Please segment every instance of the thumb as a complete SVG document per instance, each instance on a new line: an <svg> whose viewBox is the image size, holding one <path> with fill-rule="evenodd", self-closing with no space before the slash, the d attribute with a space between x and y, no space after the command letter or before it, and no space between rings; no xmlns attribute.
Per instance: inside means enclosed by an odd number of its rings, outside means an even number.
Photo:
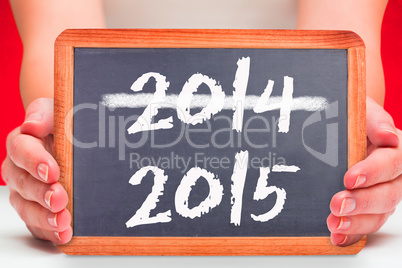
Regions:
<svg viewBox="0 0 402 268"><path fill-rule="evenodd" d="M48 136L49 134L53 134L53 103L53 99L47 98L40 98L35 100L27 107L26 112L25 120L20 129L22 134L26 134L34 136L38 138L42 138Z"/></svg>
<svg viewBox="0 0 402 268"><path fill-rule="evenodd" d="M370 142L376 146L386 147L387 146L396 147L399 143L399 139L397 133L397 131L392 118L384 109L373 100L371 98L367 98L367 135Z"/></svg>

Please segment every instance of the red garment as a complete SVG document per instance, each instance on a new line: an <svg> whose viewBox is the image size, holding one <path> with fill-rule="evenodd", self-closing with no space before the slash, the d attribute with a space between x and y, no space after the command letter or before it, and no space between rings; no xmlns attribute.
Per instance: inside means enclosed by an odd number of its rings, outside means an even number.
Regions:
<svg viewBox="0 0 402 268"><path fill-rule="evenodd" d="M5 141L8 133L23 122L24 116L24 111L19 92L19 73L22 57L22 44L14 21L9 2L8 0L0 0L0 79L1 83L0 112L1 119L0 136L0 164L6 158L6 152ZM3 181L0 177L0 185L4 185Z"/></svg>
<svg viewBox="0 0 402 268"><path fill-rule="evenodd" d="M381 54L382 58L385 78L385 85L386 91L384 108L390 113L394 120L395 124L398 129L402 129L402 109L400 108L402 104L402 0L389 0L388 5L383 18L382 31Z"/></svg>

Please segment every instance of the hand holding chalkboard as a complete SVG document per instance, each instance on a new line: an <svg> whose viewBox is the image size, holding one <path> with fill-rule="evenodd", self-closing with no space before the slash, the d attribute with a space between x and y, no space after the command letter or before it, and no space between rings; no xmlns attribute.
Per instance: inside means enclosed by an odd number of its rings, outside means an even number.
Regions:
<svg viewBox="0 0 402 268"><path fill-rule="evenodd" d="M85 31L67 31L59 37L56 46L57 75L56 134L57 157L62 168L63 182L70 196L69 210L73 212L74 237L70 245L61 249L69 253L85 253L84 245L95 246L93 254L105 253L102 243L118 243L117 249L105 250L110 254L290 254L313 254L306 245L317 245L323 254L353 253L361 249L364 240L345 251L330 245L326 223L331 197L343 188L342 178L348 168L365 155L363 64L364 48L356 36L348 32L181 30L156 30L106 31L90 30ZM86 43L83 36L95 41ZM170 245L176 245L172 251Z"/></svg>
<svg viewBox="0 0 402 268"><path fill-rule="evenodd" d="M367 158L353 166L348 170L344 177L344 183L347 190L338 193L331 199L331 213L327 221L329 230L331 231L331 240L334 245L345 246L357 242L366 234L377 232L382 225L384 225L389 216L392 215L398 203L396 196L400 196L401 188L398 184L401 171L395 171L395 164L394 160L400 158L402 150L399 145L401 131L395 128L392 119L384 109L371 98L367 98L367 128L368 146L369 150Z"/></svg>

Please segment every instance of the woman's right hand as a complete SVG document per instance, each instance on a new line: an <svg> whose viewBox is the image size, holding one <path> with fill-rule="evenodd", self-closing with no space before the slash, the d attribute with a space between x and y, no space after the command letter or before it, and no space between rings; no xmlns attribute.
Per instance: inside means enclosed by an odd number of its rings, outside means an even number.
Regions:
<svg viewBox="0 0 402 268"><path fill-rule="evenodd" d="M68 201L68 195L58 180L60 172L58 165L52 155L53 151L53 99L40 98L34 101L27 107L25 121L21 126L15 129L8 135L7 142L7 156L2 165L1 170L2 176L10 191L10 202L22 220L26 223L27 227L34 237L45 240L49 240L57 244L64 244L70 241L72 234L72 229L70 225L71 219L71 214L66 208Z"/></svg>

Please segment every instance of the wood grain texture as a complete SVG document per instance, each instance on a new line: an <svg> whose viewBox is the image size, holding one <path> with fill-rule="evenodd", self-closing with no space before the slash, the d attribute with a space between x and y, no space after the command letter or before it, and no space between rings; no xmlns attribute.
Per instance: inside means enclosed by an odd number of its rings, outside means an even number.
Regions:
<svg viewBox="0 0 402 268"><path fill-rule="evenodd" d="M365 54L365 47L348 48L348 166L349 168L366 157L366 150L367 146L366 131L366 77Z"/></svg>
<svg viewBox="0 0 402 268"><path fill-rule="evenodd" d="M56 39L55 48L55 155L61 171L60 182L65 188L69 197L68 209L73 214L73 167L72 122L74 67L74 47L159 48L276 48L291 49L348 49L348 167L365 158L366 152L365 77L365 49L362 40L354 33L347 31L305 31L283 30L135 30L124 29L120 30L94 29L92 30L66 30ZM366 238L351 246L343 248L333 246L328 237L203 237L74 237L69 244L57 246L65 253L75 255L318 255L357 254L364 246Z"/></svg>
<svg viewBox="0 0 402 268"><path fill-rule="evenodd" d="M65 253L71 255L155 255L159 256L168 255L189 255L193 256L208 255L223 256L244 255L334 255L357 254L362 248L366 242L366 238L351 246L347 247L336 247L331 244L329 237L241 237L237 238L229 237L218 237L214 238L210 237L203 238L197 237L145 237L141 238L121 237L74 237L70 244L57 246Z"/></svg>
<svg viewBox="0 0 402 268"><path fill-rule="evenodd" d="M73 88L73 63L73 47L64 45L57 43L55 46L55 69L54 116L54 146L55 158L59 165L60 169L60 176L59 181L66 190L69 198L67 208L71 213L73 210L72 198L73 188L73 155L72 130Z"/></svg>
<svg viewBox="0 0 402 268"><path fill-rule="evenodd" d="M59 36L56 42L77 47L127 47L182 48L294 48L301 49L316 48L323 49L328 48L343 49L364 46L363 42L359 36L349 31L321 31L285 30L218 30L154 29L91 29L89 30L66 30Z"/></svg>

